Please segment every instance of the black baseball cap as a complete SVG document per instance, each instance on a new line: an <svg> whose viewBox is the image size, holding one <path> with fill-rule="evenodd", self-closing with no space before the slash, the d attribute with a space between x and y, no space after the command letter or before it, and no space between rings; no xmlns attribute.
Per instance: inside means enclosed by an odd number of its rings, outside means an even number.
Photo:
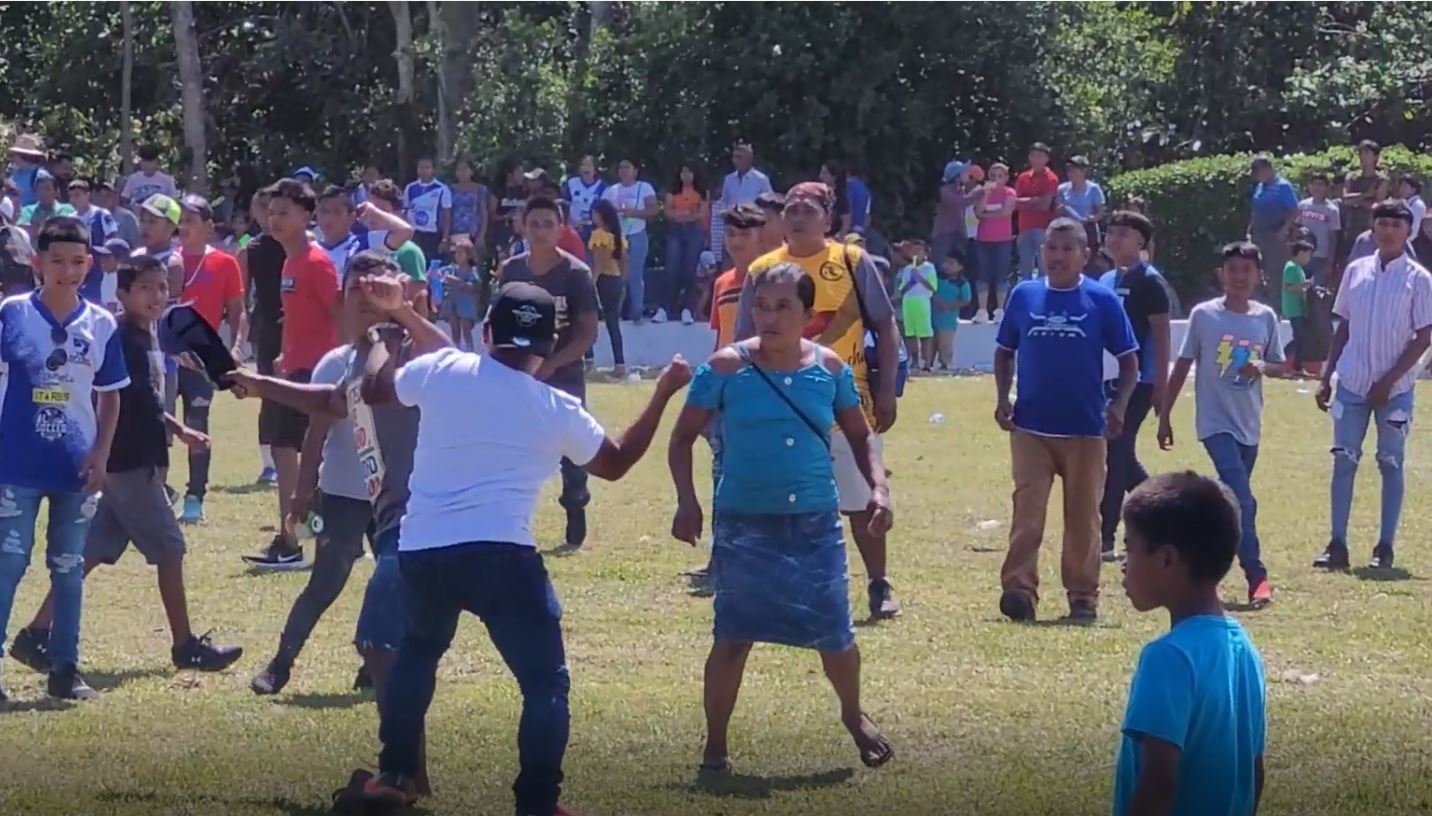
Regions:
<svg viewBox="0 0 1432 816"><path fill-rule="evenodd" d="M527 282L511 282L504 284L498 291L487 314L487 322L493 347L518 349L542 357L551 355L556 333L556 306L552 296L543 288Z"/></svg>

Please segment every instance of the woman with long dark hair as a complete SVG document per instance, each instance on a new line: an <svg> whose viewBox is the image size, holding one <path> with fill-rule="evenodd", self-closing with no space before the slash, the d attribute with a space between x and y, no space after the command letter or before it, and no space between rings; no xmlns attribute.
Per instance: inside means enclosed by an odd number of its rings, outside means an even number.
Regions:
<svg viewBox="0 0 1432 816"><path fill-rule="evenodd" d="M599 304L608 333L613 355L613 377L625 376L624 355L621 322L625 288L625 259L628 242L622 233L621 220L615 206L609 200L599 199L591 207L592 232L588 244Z"/></svg>
<svg viewBox="0 0 1432 816"><path fill-rule="evenodd" d="M827 160L821 166L819 173L820 180L835 193L835 202L832 214L831 236L842 238L852 230L852 217L849 196L849 183L847 171L842 163L836 160Z"/></svg>
<svg viewBox="0 0 1432 816"><path fill-rule="evenodd" d="M668 224L666 239L666 276L669 287L669 297L664 301L670 306L659 308L652 322L664 322L669 314L673 319L679 314L684 325L693 323L692 311L698 290L695 284L698 260L706 241L706 230L709 223L709 196L696 164L687 162L680 165L676 177L665 198L665 213Z"/></svg>

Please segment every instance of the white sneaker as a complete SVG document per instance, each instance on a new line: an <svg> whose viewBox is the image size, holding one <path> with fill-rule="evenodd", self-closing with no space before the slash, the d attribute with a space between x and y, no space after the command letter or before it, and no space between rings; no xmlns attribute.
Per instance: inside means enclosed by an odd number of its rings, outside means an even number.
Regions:
<svg viewBox="0 0 1432 816"><path fill-rule="evenodd" d="M692 325L694 321L691 311L688 309L683 309L681 315L681 321L683 325Z"/></svg>
<svg viewBox="0 0 1432 816"><path fill-rule="evenodd" d="M667 322L668 318L666 311L663 309L658 309L651 319L651 323L663 323Z"/></svg>

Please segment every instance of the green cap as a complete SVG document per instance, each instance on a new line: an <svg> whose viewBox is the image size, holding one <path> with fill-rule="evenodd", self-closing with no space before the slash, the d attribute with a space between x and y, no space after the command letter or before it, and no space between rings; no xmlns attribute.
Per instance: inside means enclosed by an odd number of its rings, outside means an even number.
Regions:
<svg viewBox="0 0 1432 816"><path fill-rule="evenodd" d="M142 208L157 217L165 219L177 226L181 219L181 206L172 198L162 194L153 194L142 203Z"/></svg>

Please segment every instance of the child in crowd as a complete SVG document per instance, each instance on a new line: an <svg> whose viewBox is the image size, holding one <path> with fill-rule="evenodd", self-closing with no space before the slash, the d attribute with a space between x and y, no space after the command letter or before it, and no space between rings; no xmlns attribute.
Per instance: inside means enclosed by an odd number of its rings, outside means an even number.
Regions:
<svg viewBox="0 0 1432 816"><path fill-rule="evenodd" d="M156 194L164 195L172 198L178 195L175 180L160 169L158 148L153 145L144 145L138 149L139 170L128 176L120 192L121 198L129 205L138 206Z"/></svg>
<svg viewBox="0 0 1432 816"><path fill-rule="evenodd" d="M588 242L597 295L602 317L606 326L613 357L612 376L619 379L626 377L621 322L625 292L626 265L624 259L628 249L628 242L622 233L620 217L614 204L604 199L598 199L591 206L592 230Z"/></svg>
<svg viewBox="0 0 1432 816"><path fill-rule="evenodd" d="M164 310L169 296L166 265L151 256L139 256L122 264L116 273L121 310L117 337L129 378L120 391L116 439L107 458L103 489L84 540L84 576L104 564L114 565L131 543L156 570L159 592L172 635L171 659L176 668L218 672L242 657L241 647L215 645L207 635L195 637L189 618L183 573L185 540L166 493L163 475L169 464L166 435L170 432L191 449L207 448L211 441L205 434L187 427L165 412L163 405L164 364L154 334L154 325ZM30 626L18 633L11 650L12 657L38 671L51 671L49 647L56 611L52 595L46 598Z"/></svg>
<svg viewBox="0 0 1432 816"><path fill-rule="evenodd" d="M1174 445L1170 415L1192 366L1197 366L1195 397L1196 430L1221 480L1234 493L1240 505L1242 534L1238 544L1239 558L1247 579L1249 604L1259 608L1271 602L1271 590L1261 558L1256 524L1257 502L1251 490L1251 477L1257 459L1263 410L1262 377L1280 375L1284 358L1279 338L1278 318L1271 308L1251 299L1261 279L1261 254L1253 243L1241 242L1225 246L1219 278L1225 295L1196 306L1191 313L1181 352L1169 380L1158 431L1160 447L1166 451Z"/></svg>
<svg viewBox="0 0 1432 816"><path fill-rule="evenodd" d="M1124 716L1114 784L1113 816L1154 813L1182 816L1256 813L1263 788L1266 739L1265 680L1261 658L1241 625L1224 614L1217 586L1230 567L1239 541L1239 514L1226 488L1213 480L1188 472L1155 476L1136 489L1123 507L1128 551L1124 587L1135 610L1168 609L1171 631L1143 647L1132 681Z"/></svg>
<svg viewBox="0 0 1432 816"><path fill-rule="evenodd" d="M782 222L786 197L781 193L768 191L758 195L754 203L764 214L766 219L761 235L761 250L762 254L778 249L783 246L785 239L784 226Z"/></svg>
<svg viewBox="0 0 1432 816"><path fill-rule="evenodd" d="M1290 246L1291 256L1284 266L1281 301L1282 316L1290 322L1292 329L1292 338L1287 355L1291 362L1293 373L1300 376L1305 375L1305 363L1309 357L1305 349L1310 338L1311 328L1308 315L1307 296L1313 284L1306 271L1314 253L1314 246L1306 240L1297 240Z"/></svg>
<svg viewBox="0 0 1432 816"><path fill-rule="evenodd" d="M107 241L95 250L98 257L103 276L100 288L100 305L113 314L118 314L120 307L120 299L118 295L118 280L117 273L120 266L129 259L131 248L124 239L114 238Z"/></svg>
<svg viewBox="0 0 1432 816"><path fill-rule="evenodd" d="M955 343L961 309L973 299L970 284L965 277L965 254L959 247L952 247L940 262L938 284L932 303L933 312L932 323L934 328L937 357L941 370L953 371L955 367Z"/></svg>
<svg viewBox="0 0 1432 816"><path fill-rule="evenodd" d="M913 240L904 243L899 249L900 254L909 261L898 275L896 298L900 302L907 352L913 366L928 373L932 369L934 354L934 331L932 323L931 302L937 287L937 272L934 265L928 261L928 247L923 241Z"/></svg>
<svg viewBox="0 0 1432 816"><path fill-rule="evenodd" d="M38 229L34 265L41 278L40 288L30 297L10 297L0 304L0 374L5 378L5 398L0 413L0 539L0 645L4 636L18 586L30 563L41 502L48 504L46 562L55 599L55 623L45 644L51 661L47 689L51 696L63 699L91 699L96 695L77 672L79 631L82 610L85 533L94 495L102 487L118 420L120 399L117 392L129 382L115 319L110 313L81 299L78 291L92 264L89 228L76 217L62 216L50 219Z"/></svg>
<svg viewBox="0 0 1432 816"><path fill-rule="evenodd" d="M473 332L479 320L478 307L478 292L481 280L475 247L471 239L465 235L455 235L450 241L453 263L443 269L448 309L448 317L454 340L461 350L473 351Z"/></svg>

